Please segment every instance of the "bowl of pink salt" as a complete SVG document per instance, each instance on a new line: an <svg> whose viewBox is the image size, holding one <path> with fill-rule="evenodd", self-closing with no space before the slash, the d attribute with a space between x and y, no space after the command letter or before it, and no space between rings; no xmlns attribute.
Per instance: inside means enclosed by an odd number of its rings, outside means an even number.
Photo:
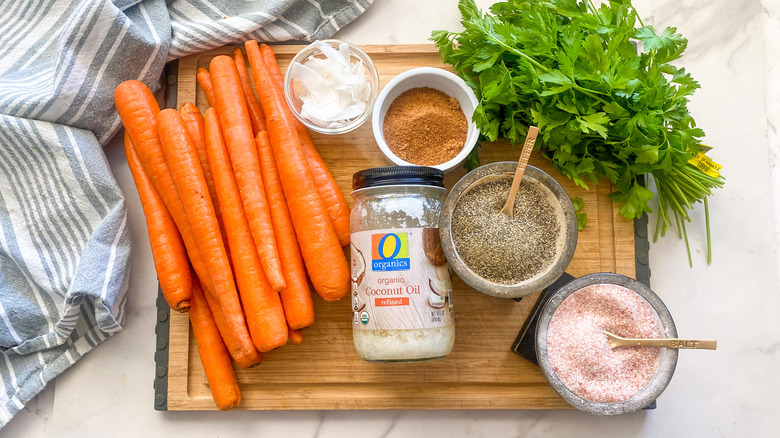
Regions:
<svg viewBox="0 0 780 438"><path fill-rule="evenodd" d="M644 284L625 276L607 273L595 273L573 280L552 295L542 309L536 330L537 358L541 369L553 388L566 401L580 410L598 415L619 415L639 410L651 404L664 391L671 379L677 363L677 350L657 347L637 347L611 348L603 331L608 331L628 338L677 338L677 332L669 311L657 295Z"/></svg>

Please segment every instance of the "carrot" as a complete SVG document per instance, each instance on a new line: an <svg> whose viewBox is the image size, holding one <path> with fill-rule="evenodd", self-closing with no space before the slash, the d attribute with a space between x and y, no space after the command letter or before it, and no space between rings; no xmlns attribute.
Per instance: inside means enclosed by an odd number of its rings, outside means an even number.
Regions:
<svg viewBox="0 0 780 438"><path fill-rule="evenodd" d="M211 76L208 70L204 68L199 68L197 72L196 77L197 81L204 93L208 103L209 107L214 107L216 102L214 94L213 85L211 80Z"/></svg>
<svg viewBox="0 0 780 438"><path fill-rule="evenodd" d="M200 111L194 104L187 102L180 107L179 111L184 121L189 134L195 146L204 175L220 229L223 242L227 247L228 244L226 231L221 217L219 204L211 172L209 168L206 147L205 124L204 119ZM227 254L230 261L230 253L228 250Z"/></svg>
<svg viewBox="0 0 780 438"><path fill-rule="evenodd" d="M189 134L194 144L206 181L212 201L216 204L214 209L218 211L217 204L216 193L208 164L205 140L205 122L200 110L193 104L188 102L180 107L179 111Z"/></svg>
<svg viewBox="0 0 780 438"><path fill-rule="evenodd" d="M157 115L160 111L152 92L141 82L132 80L121 83L115 90L115 105L146 171L163 200L181 235L191 264L208 295L216 296L216 291L189 220L185 208L166 160L157 132ZM257 362L257 351L252 343L242 342L238 335L223 336L234 360L245 368ZM223 317L226 329L222 333L231 333L227 327L227 320ZM218 316L221 309L213 311L214 315Z"/></svg>
<svg viewBox="0 0 780 438"><path fill-rule="evenodd" d="M255 138L259 154L261 169L270 211L287 287L280 292L282 303L288 324L293 329L297 330L310 326L314 321L314 313L313 302L306 272L297 239L279 177L270 141L266 132L262 130Z"/></svg>
<svg viewBox="0 0 780 438"><path fill-rule="evenodd" d="M297 345L301 345L303 341L303 336L301 332L297 330L290 328L289 331L289 338L293 343Z"/></svg>
<svg viewBox="0 0 780 438"><path fill-rule="evenodd" d="M243 90L247 99L247 105L252 126L253 134L256 135L261 131L266 131L265 121L265 117L260 104L250 83L243 53L239 47L234 50L234 59L239 76L241 80Z"/></svg>
<svg viewBox="0 0 780 438"><path fill-rule="evenodd" d="M189 315L199 354L214 401L220 410L228 410L238 406L241 401L240 390L230 356L217 328L208 306L203 292L197 280L193 284L191 310Z"/></svg>
<svg viewBox="0 0 780 438"><path fill-rule="evenodd" d="M254 347L249 335L230 266L206 183L193 142L188 133L180 114L175 109L164 109L157 114L157 130L167 162L172 164L170 168L175 184L184 207L210 278L213 283L214 293L225 315L230 330L236 337L239 342L239 348L231 353L235 358L250 354Z"/></svg>
<svg viewBox="0 0 780 438"><path fill-rule="evenodd" d="M265 276L257 252L254 248L252 235L245 214L236 180L233 174L227 149L222 134L218 116L212 107L206 113L207 146L209 163L214 175L214 180L223 210L223 217L230 241L230 247L233 257L235 274L251 337L258 351L265 352L286 344L288 338L287 323L279 294L272 289Z"/></svg>
<svg viewBox="0 0 780 438"><path fill-rule="evenodd" d="M279 87L280 90L283 90L284 85L284 77L279 66L273 49L268 44L260 44L260 50L262 59L268 70L275 86Z"/></svg>
<svg viewBox="0 0 780 438"><path fill-rule="evenodd" d="M348 245L350 241L350 210L346 200L332 174L315 148L304 125L299 123L296 127L302 140L303 150L315 181L318 193L326 208L327 212L338 238L339 242L342 247Z"/></svg>
<svg viewBox="0 0 780 438"><path fill-rule="evenodd" d="M205 296L206 300L219 332L223 341L226 345L234 361L242 368L250 368L259 364L262 360L262 354L252 345L253 348L246 354L236 356L231 352L236 350L235 346L241 344L236 336L231 330L225 315L213 294L206 291Z"/></svg>
<svg viewBox="0 0 780 438"><path fill-rule="evenodd" d="M243 204L258 254L265 273L274 290L279 291L285 287L285 283L266 199L261 175L258 155L252 133L244 92L233 59L227 56L217 56L210 62L210 71L213 80L217 110Z"/></svg>
<svg viewBox="0 0 780 438"><path fill-rule="evenodd" d="M136 80L122 82L115 90L115 105L126 130L146 172L165 204L181 235L191 263L203 287L212 292L212 283L185 210L168 165L158 137L156 116L160 111L154 96L146 85Z"/></svg>
<svg viewBox="0 0 780 438"><path fill-rule="evenodd" d="M340 243L342 247L348 245L350 240L350 209L334 178L314 146L306 126L290 113L290 118L294 122L303 146L307 161L315 181L318 193L322 199ZM283 77L272 48L263 43L261 50L263 61L270 72L275 85L282 93L283 87ZM289 108L285 107L288 112Z"/></svg>
<svg viewBox="0 0 780 438"><path fill-rule="evenodd" d="M162 199L143 169L141 162L130 139L129 134L125 131L124 144L128 164L138 191L145 217L154 263L162 293L171 308L178 311L185 312L189 310L192 285L191 270L182 238Z"/></svg>
<svg viewBox="0 0 780 438"><path fill-rule="evenodd" d="M314 181L303 152L299 137L293 123L286 116L286 104L283 97L277 88L273 86L269 72L262 60L260 50L256 41L249 41L245 44L255 84L255 89L259 91L261 104L266 115L270 138L285 196L307 270L315 290L327 301L334 301L344 297L349 291L350 276L347 261L321 199L317 193Z"/></svg>

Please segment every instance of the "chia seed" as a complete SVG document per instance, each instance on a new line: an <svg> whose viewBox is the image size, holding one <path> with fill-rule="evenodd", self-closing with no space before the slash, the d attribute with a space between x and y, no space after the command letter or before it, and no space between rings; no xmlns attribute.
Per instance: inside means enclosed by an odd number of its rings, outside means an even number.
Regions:
<svg viewBox="0 0 780 438"><path fill-rule="evenodd" d="M521 283L545 272L553 265L562 246L559 242L562 233L562 229L559 209L553 204L554 196L542 185L528 178L522 179L514 205L514 217L510 218L500 212L507 199L513 178L503 176L479 183L462 194L454 208L451 221L455 249L467 266L480 276L495 283L509 285Z"/></svg>

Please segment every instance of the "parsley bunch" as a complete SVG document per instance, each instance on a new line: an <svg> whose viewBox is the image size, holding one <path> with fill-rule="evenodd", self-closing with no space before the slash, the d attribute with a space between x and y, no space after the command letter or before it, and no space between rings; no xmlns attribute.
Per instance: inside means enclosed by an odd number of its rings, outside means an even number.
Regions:
<svg viewBox="0 0 780 438"><path fill-rule="evenodd" d="M657 34L652 26L644 26L630 0L612 0L596 8L590 0L510 0L491 5L489 14L483 14L472 0L459 0L463 32L434 31L431 36L444 62L452 65L458 74L475 90L479 103L472 117L487 140L505 139L512 144L522 142L530 124L540 127L540 139L536 145L561 173L583 188L605 177L617 188L609 198L622 204L619 211L626 218L637 218L652 211L647 202L655 195L643 185L644 175L651 175L656 184L660 208L655 238L675 225L688 246L685 223L690 220L688 212L696 202L704 201L707 225L708 261L710 257L709 215L706 200L712 189L723 185L723 179L709 176L687 162L700 150L703 131L697 127L687 107L688 97L700 86L686 71L671 64L686 49L687 41L672 27ZM480 162L475 152L466 163L468 167L476 167ZM674 214L674 223L668 214L669 208Z"/></svg>

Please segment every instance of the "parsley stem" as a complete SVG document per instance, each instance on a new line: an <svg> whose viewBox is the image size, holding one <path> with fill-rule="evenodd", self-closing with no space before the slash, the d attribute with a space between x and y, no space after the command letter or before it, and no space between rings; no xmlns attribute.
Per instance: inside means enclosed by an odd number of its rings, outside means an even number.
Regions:
<svg viewBox="0 0 780 438"><path fill-rule="evenodd" d="M707 248L707 263L710 264L712 260L712 255L711 234L709 216L708 197L704 197L703 199L705 215L706 232Z"/></svg>
<svg viewBox="0 0 780 438"><path fill-rule="evenodd" d="M675 194L676 192L678 202L682 207L688 209L692 208L688 198L681 187L677 184L670 181L669 186Z"/></svg>
<svg viewBox="0 0 780 438"><path fill-rule="evenodd" d="M587 6L589 10L590 10L594 17L596 17L602 25L604 24L602 18L598 13L597 10L593 4L591 0L587 0Z"/></svg>
<svg viewBox="0 0 780 438"><path fill-rule="evenodd" d="M678 215L676 210L673 210L673 212L677 229L678 238L682 238L682 229L679 215Z"/></svg>
<svg viewBox="0 0 780 438"><path fill-rule="evenodd" d="M487 31L486 34L493 41L503 48L508 51L524 58L530 62L531 64L547 73L549 69L530 56L512 46L508 45L502 41L491 31Z"/></svg>
<svg viewBox="0 0 780 438"><path fill-rule="evenodd" d="M665 233L668 228L668 218L667 214L668 208L665 197L661 195L661 189L656 178L656 187L658 192L659 206L658 215L654 237L654 242L657 241L660 232L661 236L665 235Z"/></svg>
<svg viewBox="0 0 780 438"><path fill-rule="evenodd" d="M678 225L682 230L687 251L688 259L690 268L691 267L693 267L692 258L691 254L689 241L688 239L686 226L684 222L686 222L684 220L680 220L678 224Z"/></svg>
<svg viewBox="0 0 780 438"><path fill-rule="evenodd" d="M605 105L608 103L605 100L598 96L598 94L606 95L603 93L585 88L579 85L572 79L573 84L574 84L573 88L583 93Z"/></svg>
<svg viewBox="0 0 780 438"><path fill-rule="evenodd" d="M677 170L675 176L679 177L681 182L688 183L693 187L696 188L699 193L703 193L710 194L708 188L703 184L695 180L695 176L698 169L694 167L686 165L682 168Z"/></svg>
<svg viewBox="0 0 780 438"><path fill-rule="evenodd" d="M662 202L659 202L659 213L658 211L656 226L653 240L655 243L658 239L660 230L661 230L663 223L664 225L663 216L663 209L661 206Z"/></svg>
<svg viewBox="0 0 780 438"><path fill-rule="evenodd" d="M645 26L642 19L640 15L636 9L636 7L631 4L630 6L634 13L635 18L637 19L640 24L641 28Z"/></svg>
<svg viewBox="0 0 780 438"><path fill-rule="evenodd" d="M667 187L667 191L666 195L674 213L676 217L680 216L685 219L689 219L685 209L674 195L670 193L671 191L669 187ZM680 235L679 230L678 231L678 235Z"/></svg>
<svg viewBox="0 0 780 438"><path fill-rule="evenodd" d="M675 179L677 186L684 195L688 203L694 202L703 196L707 189L698 184L691 181L686 180L680 175L671 175L674 177L680 179Z"/></svg>

